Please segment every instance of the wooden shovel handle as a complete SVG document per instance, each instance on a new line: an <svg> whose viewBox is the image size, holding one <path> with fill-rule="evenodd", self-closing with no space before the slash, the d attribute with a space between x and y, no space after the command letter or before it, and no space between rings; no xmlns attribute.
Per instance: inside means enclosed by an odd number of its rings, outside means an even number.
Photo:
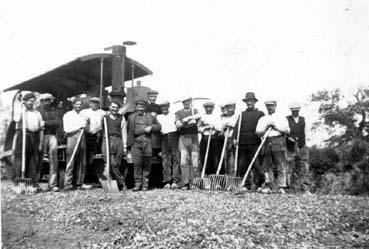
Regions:
<svg viewBox="0 0 369 249"><path fill-rule="evenodd" d="M201 175L201 178L204 178L205 176L205 169L207 164L209 151L210 147L210 143L212 135L212 129L209 130L209 134L208 138L206 151L203 167Z"/></svg>
<svg viewBox="0 0 369 249"><path fill-rule="evenodd" d="M72 162L74 158L78 148L81 141L82 136L84 132L84 129L82 129L77 140L77 142L75 146L71 157L66 167L67 170L71 165L71 161Z"/></svg>
<svg viewBox="0 0 369 249"><path fill-rule="evenodd" d="M108 133L106 117L104 116L103 120L104 124L105 139L106 145L106 154L107 170L107 177L110 182L110 153L109 146Z"/></svg>
<svg viewBox="0 0 369 249"><path fill-rule="evenodd" d="M241 186L244 186L247 178L252 167L259 153L267 138L272 128L270 126L264 135L260 145L259 146L252 160L248 166L247 172L245 174L242 181Z"/></svg>
<svg viewBox="0 0 369 249"><path fill-rule="evenodd" d="M235 154L235 158L234 173L236 177L237 175L238 163L239 147L240 133L241 129L242 117L242 111L240 114L238 127L237 140L236 150Z"/></svg>
<svg viewBox="0 0 369 249"><path fill-rule="evenodd" d="M227 142L229 134L229 128L227 128L226 133L224 140L223 148L222 149L221 156L218 166L217 170L216 175L219 175L223 161L225 153Z"/></svg>
<svg viewBox="0 0 369 249"><path fill-rule="evenodd" d="M25 114L24 105L23 103L21 107L22 123L22 153L21 170L21 177L24 178L25 178L25 174L26 160L26 125ZM42 142L41 140L40 142Z"/></svg>

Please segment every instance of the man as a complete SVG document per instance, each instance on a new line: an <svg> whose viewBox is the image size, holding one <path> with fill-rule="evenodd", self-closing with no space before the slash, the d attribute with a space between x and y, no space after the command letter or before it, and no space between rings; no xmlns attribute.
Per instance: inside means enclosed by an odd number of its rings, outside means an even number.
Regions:
<svg viewBox="0 0 369 249"><path fill-rule="evenodd" d="M236 122L238 117L235 113L236 103L233 101L229 101L224 104L227 111L225 116L223 117L222 122L222 129L224 136L224 138L227 142L225 154L225 165L224 170L225 168L225 174L230 175L235 175L234 165L235 155L235 148L233 144L232 138ZM227 129L228 131L228 137L227 134Z"/></svg>
<svg viewBox="0 0 369 249"><path fill-rule="evenodd" d="M293 139L295 143L294 149L293 149L288 153L289 157L289 170L288 179L292 180L292 184L296 184L299 189L304 193L309 194L309 185L310 185L308 176L309 174L309 161L308 148L306 145L306 129L305 118L299 115L301 108L301 104L294 102L290 103L289 107L291 111L291 115L287 117L288 122L290 130L289 138Z"/></svg>
<svg viewBox="0 0 369 249"><path fill-rule="evenodd" d="M49 162L49 179L48 186L52 191L57 192L59 191L57 179L58 175L58 148L57 133L60 127L62 122L60 117L56 108L52 107L52 102L54 101L54 97L50 93L46 93L41 96L40 100L42 104L40 110L41 115L45 123L44 136L43 143L44 155L48 156Z"/></svg>
<svg viewBox="0 0 369 249"><path fill-rule="evenodd" d="M121 106L120 102L112 101L109 107L110 111L108 115L106 115L106 119L108 134L109 147L110 167L110 173L117 182L120 190L125 190L125 180L123 176L120 171L121 166L123 157L127 154L127 131L125 118L121 115L118 112ZM102 150L105 156L104 159L105 161L107 157L106 144L106 133L102 145Z"/></svg>
<svg viewBox="0 0 369 249"><path fill-rule="evenodd" d="M188 97L183 98L182 102L184 108L180 110L175 113L175 120L176 126L178 130L179 136L179 143L180 157L181 179L181 190L188 190L196 172L197 176L199 173L198 162L199 164L199 151L198 130L197 123L200 117L197 110L192 107L192 98L188 96Z"/></svg>
<svg viewBox="0 0 369 249"><path fill-rule="evenodd" d="M161 127L161 149L163 165L163 181L165 189L177 189L181 178L180 178L179 157L178 142L179 138L177 132L177 128L175 124L175 117L174 113L168 111L170 106L169 101L163 101L159 104L161 108L162 114L157 115L157 119Z"/></svg>
<svg viewBox="0 0 369 249"><path fill-rule="evenodd" d="M78 188L85 189L90 189L92 186L84 184L85 175L86 171L86 149L85 136L83 133L78 145L77 143L82 131L86 128L87 122L86 118L81 115L82 100L78 98L74 98L72 102L73 109L65 114L63 118L63 124L64 130L67 135L67 146L66 150L67 158L67 163L71 162L70 167L66 168L65 177L64 190L68 191L73 189L73 182ZM71 161L71 157L74 150L77 145L78 147L77 151L72 161ZM75 171L76 175L73 175Z"/></svg>
<svg viewBox="0 0 369 249"><path fill-rule="evenodd" d="M100 152L101 148L102 138L102 121L105 114L104 110L99 109L100 105L100 99L96 97L91 97L89 100L89 108L87 109L81 110L80 114L87 120L87 125L85 130L86 146L86 160L87 158L86 164L87 168L85 172L90 173L94 171L92 166L93 160L94 155Z"/></svg>
<svg viewBox="0 0 369 249"><path fill-rule="evenodd" d="M151 137L151 142L153 157L154 157L158 159L159 163L153 165L151 171L149 183L150 187L159 187L159 188L163 187L162 182L163 184L163 168L162 164L159 159L159 155L161 148L161 137L160 132L152 132ZM161 108L156 102L158 94L159 93L155 90L151 90L147 92L148 101L147 101L145 109L147 113L150 113L156 119L157 115L162 113Z"/></svg>
<svg viewBox="0 0 369 249"><path fill-rule="evenodd" d="M285 135L289 135L290 131L287 120L284 116L276 113L276 101L272 99L265 101L265 105L268 112L268 115L261 117L258 122L256 129L256 134L260 136L264 136L267 130L271 128L265 143L264 152L264 156L262 166L265 173L265 182L263 188L260 190L264 193L270 193L274 184L279 188L278 192L285 195L285 189L287 186L287 176L286 147L286 140ZM274 180L274 172L277 172L277 181Z"/></svg>
<svg viewBox="0 0 369 249"><path fill-rule="evenodd" d="M219 116L213 114L214 106L215 106L214 102L210 101L206 101L203 105L205 110L205 114L201 116L199 131L202 134L200 144L200 159L201 163L200 172L202 171L202 167L205 167L206 174L215 174L217 166L219 161L218 158L219 150L215 141L217 140L218 135L221 130L221 121ZM209 139L211 133L210 147L208 154L207 165L204 164L208 141Z"/></svg>
<svg viewBox="0 0 369 249"><path fill-rule="evenodd" d="M133 191L137 191L141 190L146 191L148 190L149 177L151 170L151 161L152 153L151 140L151 136L152 132L160 131L160 126L150 113L145 112L145 108L146 102L143 100L137 100L136 102L135 113L131 114L128 119L128 130L127 145L130 149L134 166L134 172L135 186Z"/></svg>
<svg viewBox="0 0 369 249"><path fill-rule="evenodd" d="M235 131L232 138L236 147L238 142L239 149L238 153L239 153L238 175L242 176L247 172L248 166L252 160L258 148L260 143L260 139L255 133L257 124L260 118L265 115L263 112L258 110L255 106L256 102L258 101L253 92L247 92L243 101L247 106L246 110L242 112L241 124L240 131L239 140L237 142L238 133L238 129L240 120L238 119L235 126ZM256 190L256 186L260 187L262 183L262 172L258 158L253 164L249 180L247 183L252 190Z"/></svg>
<svg viewBox="0 0 369 249"><path fill-rule="evenodd" d="M33 186L38 191L40 190L39 186L40 170L40 158L42 154L43 147L42 147L44 123L41 115L39 111L34 108L36 98L34 93L31 92L24 95L22 99L25 107L24 110L22 107L22 114L17 121L17 131L19 135L17 138L17 142L22 146L23 125L25 125L26 135L25 153L26 173L26 178L31 178ZM21 176L21 164L16 164L16 176Z"/></svg>

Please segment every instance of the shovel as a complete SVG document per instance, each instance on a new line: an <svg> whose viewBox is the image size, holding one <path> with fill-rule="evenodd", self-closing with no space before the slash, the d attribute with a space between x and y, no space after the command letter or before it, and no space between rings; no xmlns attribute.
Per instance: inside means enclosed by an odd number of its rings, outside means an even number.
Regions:
<svg viewBox="0 0 369 249"><path fill-rule="evenodd" d="M212 129L210 129L208 138L205 156L203 167L201 175L201 178L194 178L191 187L191 189L201 189L210 190L211 188L211 182L209 178L205 178L205 171L208 159L209 152L211 139L212 133Z"/></svg>
<svg viewBox="0 0 369 249"><path fill-rule="evenodd" d="M231 176L227 176L226 181L226 188L228 191L233 190L234 190L239 186L242 181L241 177L237 177L238 164L239 146L240 134L242 119L242 111L240 114L238 127L237 140L235 155L234 175L233 177Z"/></svg>
<svg viewBox="0 0 369 249"><path fill-rule="evenodd" d="M119 187L118 189L117 181L111 179L110 172L110 158L109 141L108 134L106 117L104 115L104 129L105 133L106 151L106 176L107 180L99 179L102 186L105 192L110 193L114 193L119 192Z"/></svg>
<svg viewBox="0 0 369 249"><path fill-rule="evenodd" d="M28 194L36 192L36 190L32 185L32 179L30 178L25 178L26 156L26 126L25 115L25 111L22 107L22 150L21 171L21 178L19 178L15 179L14 184L15 182L14 190L16 193L23 194Z"/></svg>
<svg viewBox="0 0 369 249"><path fill-rule="evenodd" d="M226 150L227 142L229 134L229 128L227 128L226 132L220 160L218 165L216 174L209 175L209 177L211 181L211 189L214 190L219 190L223 189L226 185L226 177L223 175L219 175L221 169L225 154Z"/></svg>
<svg viewBox="0 0 369 249"><path fill-rule="evenodd" d="M243 178L241 183L238 187L238 192L241 192L242 187L245 185L246 181L246 180L257 157L267 138L272 128L270 126L266 132L263 137L261 142L256 152L255 153L254 157L253 157Z"/></svg>

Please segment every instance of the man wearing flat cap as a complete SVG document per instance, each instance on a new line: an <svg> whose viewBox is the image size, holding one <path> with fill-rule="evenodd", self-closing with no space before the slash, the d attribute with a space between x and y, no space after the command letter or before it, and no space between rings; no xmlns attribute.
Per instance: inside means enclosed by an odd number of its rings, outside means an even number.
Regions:
<svg viewBox="0 0 369 249"><path fill-rule="evenodd" d="M156 102L158 94L158 91L152 89L147 92L147 96L148 100L146 104L145 110L149 113L150 113L155 119L157 115L162 113L161 108ZM152 167L150 177L150 187L162 187L163 173L162 175L163 170L163 166L162 166L161 162L158 164L153 164ZM153 157L160 159L158 156L161 150L161 137L160 132L153 131L151 137L151 141Z"/></svg>
<svg viewBox="0 0 369 249"><path fill-rule="evenodd" d="M72 100L73 110L69 111L64 115L63 120L63 124L64 130L67 135L67 149L66 147L67 163L70 162L70 166L66 168L65 175L64 190L67 191L72 190L75 186L72 185L75 183L76 187L82 189L91 189L91 186L84 183L85 179L86 171L86 146L84 130L87 125L87 121L85 117L81 114L82 104L82 100L78 98L75 98ZM71 162L73 152L77 145L77 152ZM79 137L81 138L78 144Z"/></svg>
<svg viewBox="0 0 369 249"><path fill-rule="evenodd" d="M265 177L265 181L262 188L259 190L263 193L270 193L273 187L278 187L278 192L285 195L285 189L287 186L287 176L286 147L286 140L285 136L289 134L290 131L286 117L276 112L277 102L273 99L268 99L265 104L268 114L260 118L256 128L256 134L262 137L270 128L270 131L267 136L263 153L263 161L262 166ZM274 172L277 172L277 180L274 179Z"/></svg>
<svg viewBox="0 0 369 249"><path fill-rule="evenodd" d="M235 173L234 167L235 153L235 148L233 144L232 138L237 120L238 116L235 113L236 105L235 101L228 101L224 103L224 105L226 109L226 115L222 117L222 131L224 138L224 143L226 143L226 149L224 159L225 157L225 164L224 171L226 175L234 175Z"/></svg>
<svg viewBox="0 0 369 249"><path fill-rule="evenodd" d="M232 138L235 145L239 145L239 164L238 174L242 177L246 172L250 163L256 152L259 146L260 142L260 138L255 134L256 129L259 119L265 115L262 111L258 110L255 106L256 102L258 101L253 92L247 92L243 101L247 106L246 110L239 117L235 126L235 130ZM254 163L254 164L250 173L250 176L247 180L246 185L252 190L256 190L256 188L261 186L262 182L262 172L260 164L258 158ZM240 124L241 119L241 125L240 130L239 141L237 141L238 135L238 128Z"/></svg>
<svg viewBox="0 0 369 249"><path fill-rule="evenodd" d="M201 115L199 127L199 132L201 133L200 150L200 159L201 165L199 169L201 173L202 167L205 167L206 174L216 174L216 168L219 162L218 158L219 150L216 142L220 132L221 132L221 118L217 115L213 114L215 103L212 101L206 101L203 105L205 110L205 114ZM205 161L206 152L209 138L210 139L210 143L208 151L208 156L206 165L204 165Z"/></svg>
<svg viewBox="0 0 369 249"><path fill-rule="evenodd" d="M291 111L291 115L287 116L288 123L290 128L290 133L289 138L293 145L295 149L289 151L288 156L288 161L289 169L288 180L291 181L291 186L293 185L301 191L305 193L309 193L309 184L310 186L309 177L309 161L308 148L306 145L306 127L305 118L299 115L301 109L301 105L297 102L293 102L288 105Z"/></svg>
<svg viewBox="0 0 369 249"><path fill-rule="evenodd" d="M134 166L134 176L135 186L133 191L138 191L140 190L147 191L149 187L149 177L151 170L151 161L152 153L151 140L151 136L153 132L160 132L161 128L156 119L149 113L145 111L146 101L140 99L135 102L135 112L128 117L127 144L128 149L131 151L132 159Z"/></svg>
<svg viewBox="0 0 369 249"><path fill-rule="evenodd" d="M58 147L57 134L58 131L62 125L62 121L60 117L56 108L52 104L55 98L51 94L47 93L41 95L40 102L41 100L40 112L43 119L45 123L44 136L43 143L44 155L48 156L49 162L49 180L48 185L49 189L55 192L59 191L57 179L58 171L58 156L57 151Z"/></svg>
<svg viewBox="0 0 369 249"><path fill-rule="evenodd" d="M182 100L183 108L175 113L175 121L179 136L180 163L181 173L181 182L180 186L182 190L189 190L191 184L194 177L199 174L199 152L198 129L198 124L200 117L197 110L193 108L192 103L192 98L189 96L185 96Z"/></svg>
<svg viewBox="0 0 369 249"><path fill-rule="evenodd" d="M86 170L87 176L96 171L93 168L93 156L96 154L101 153L102 139L102 123L105 112L100 107L100 99L97 97L91 97L89 100L89 108L81 110L80 114L87 120L87 125L85 130L86 142Z"/></svg>
<svg viewBox="0 0 369 249"><path fill-rule="evenodd" d="M17 123L17 143L22 145L23 125L25 126L26 134L26 141L25 146L26 156L25 160L26 166L26 177L32 179L32 183L35 188L39 191L40 163L43 148L42 147L43 136L44 122L41 115L39 111L34 108L36 97L34 93L30 92L25 94L22 99L23 104L25 108L22 108L21 116L15 120ZM21 177L21 164L15 164L16 176Z"/></svg>
<svg viewBox="0 0 369 249"><path fill-rule="evenodd" d="M162 110L162 114L157 114L157 119L161 127L161 147L163 170L163 181L165 189L177 189L179 183L181 179L179 161L179 154L178 145L179 139L175 122L175 116L173 112L169 111L170 103L167 101L163 101L158 103Z"/></svg>

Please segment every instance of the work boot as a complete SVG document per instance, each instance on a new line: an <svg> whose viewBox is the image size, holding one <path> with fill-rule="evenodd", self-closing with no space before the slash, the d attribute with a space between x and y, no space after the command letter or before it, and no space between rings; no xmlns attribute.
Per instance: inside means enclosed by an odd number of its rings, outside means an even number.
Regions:
<svg viewBox="0 0 369 249"><path fill-rule="evenodd" d="M189 184L184 185L182 188L181 186L181 190L189 190Z"/></svg>
<svg viewBox="0 0 369 249"><path fill-rule="evenodd" d="M92 185L84 184L83 184L78 188L84 190L88 190L92 189Z"/></svg>
<svg viewBox="0 0 369 249"><path fill-rule="evenodd" d="M142 191L148 191L150 189L146 186L144 186L143 188L142 186Z"/></svg>
<svg viewBox="0 0 369 249"><path fill-rule="evenodd" d="M136 191L134 192L139 191L141 190L141 186L135 186L132 191Z"/></svg>
<svg viewBox="0 0 369 249"><path fill-rule="evenodd" d="M278 189L278 193L281 194L286 194L286 192L284 188L281 187Z"/></svg>
<svg viewBox="0 0 369 249"><path fill-rule="evenodd" d="M69 191L73 190L73 186L71 185L67 185L65 186L64 187L64 191Z"/></svg>
<svg viewBox="0 0 369 249"><path fill-rule="evenodd" d="M171 187L170 183L166 183L168 184L165 184L164 189L170 189Z"/></svg>
<svg viewBox="0 0 369 249"><path fill-rule="evenodd" d="M51 189L52 192L59 192L59 188L57 186L53 186Z"/></svg>
<svg viewBox="0 0 369 249"><path fill-rule="evenodd" d="M178 185L176 183L172 183L171 188L172 189L178 189Z"/></svg>

